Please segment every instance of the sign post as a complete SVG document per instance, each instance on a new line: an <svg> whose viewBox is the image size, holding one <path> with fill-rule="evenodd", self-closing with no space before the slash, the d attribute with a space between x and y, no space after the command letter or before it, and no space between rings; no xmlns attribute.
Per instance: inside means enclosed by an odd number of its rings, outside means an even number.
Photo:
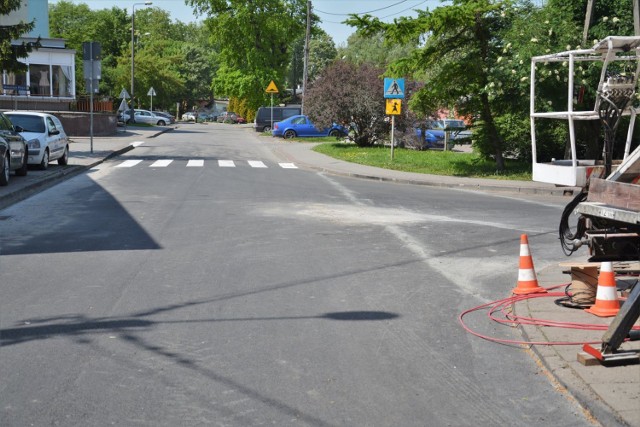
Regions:
<svg viewBox="0 0 640 427"><path fill-rule="evenodd" d="M83 54L84 77L90 93L90 152L93 153L93 119L94 111L93 100L94 92L98 92L98 85L101 78L101 46L100 42L82 42Z"/></svg>
<svg viewBox="0 0 640 427"><path fill-rule="evenodd" d="M153 96L157 95L153 87L151 87L148 92L147 95L150 96L151 101L150 102L150 110L153 111Z"/></svg>
<svg viewBox="0 0 640 427"><path fill-rule="evenodd" d="M394 160L394 144L395 146L394 138L395 116L401 114L401 101L404 97L404 78L384 78L384 97L386 100L386 114L391 116L391 160Z"/></svg>
<svg viewBox="0 0 640 427"><path fill-rule="evenodd" d="M266 89L266 93L269 93L271 96L271 113L270 128L273 129L273 94L275 93L279 93L278 89L273 80L271 80L271 81L267 88Z"/></svg>

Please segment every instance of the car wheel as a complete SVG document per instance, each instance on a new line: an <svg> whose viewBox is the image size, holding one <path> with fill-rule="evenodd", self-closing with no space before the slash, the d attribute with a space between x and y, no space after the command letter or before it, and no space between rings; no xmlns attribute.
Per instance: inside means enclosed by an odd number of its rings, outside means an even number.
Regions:
<svg viewBox="0 0 640 427"><path fill-rule="evenodd" d="M49 150L47 149L46 148L41 161L39 167L41 170L45 170L48 168L49 164Z"/></svg>
<svg viewBox="0 0 640 427"><path fill-rule="evenodd" d="M161 120L160 119L157 123L158 126L164 126L166 125L165 121Z"/></svg>
<svg viewBox="0 0 640 427"><path fill-rule="evenodd" d="M283 137L286 139L291 139L295 137L296 137L296 132L290 129L284 132Z"/></svg>
<svg viewBox="0 0 640 427"><path fill-rule="evenodd" d="M9 158L7 154L3 159L2 164L2 169L0 175L0 186L4 186L8 185L9 180L10 168Z"/></svg>
<svg viewBox="0 0 640 427"><path fill-rule="evenodd" d="M58 159L58 164L64 166L66 166L68 163L69 149L68 144L65 148L63 155L63 156Z"/></svg>
<svg viewBox="0 0 640 427"><path fill-rule="evenodd" d="M337 138L341 136L342 136L342 132L336 129L332 129L329 133L330 138L331 137L335 137Z"/></svg>
<svg viewBox="0 0 640 427"><path fill-rule="evenodd" d="M264 126L262 130L263 132L267 132L271 131L271 128L268 124L267 126Z"/></svg>
<svg viewBox="0 0 640 427"><path fill-rule="evenodd" d="M16 175L19 176L26 176L28 171L28 153L25 149L25 153L22 166L18 169L16 171Z"/></svg>

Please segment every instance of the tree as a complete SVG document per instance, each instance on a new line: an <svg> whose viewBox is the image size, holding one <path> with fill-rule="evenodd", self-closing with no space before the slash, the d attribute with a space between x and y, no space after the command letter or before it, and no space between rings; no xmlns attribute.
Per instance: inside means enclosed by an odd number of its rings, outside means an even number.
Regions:
<svg viewBox="0 0 640 427"><path fill-rule="evenodd" d="M347 21L363 35L372 35L382 32L386 39L399 43L417 42L426 34L423 47L413 51L409 57L396 61L389 67L388 72L393 75L414 75L419 72L425 76L425 88L433 102L443 107L451 106L461 114L478 117L485 132L498 170L504 170L504 141L496 125L492 101L485 89L490 81L489 65L495 62L501 51L501 36L508 24L503 13L510 6L504 1L495 2L487 0L454 0L452 5L437 8L433 11L420 11L417 18L402 18L389 25L369 16L359 17L354 15Z"/></svg>
<svg viewBox="0 0 640 427"><path fill-rule="evenodd" d="M347 41L347 45L338 49L338 57L356 64L366 63L370 63L380 67L385 67L394 61L410 55L412 51L416 48L416 43L412 42L400 43L395 43L389 40L385 40L383 32L370 34L365 36L356 32L350 35Z"/></svg>
<svg viewBox="0 0 640 427"><path fill-rule="evenodd" d="M320 128L329 127L334 121L352 128L349 138L359 146L371 146L389 130L385 119L385 106L383 98L383 82L380 77L383 70L370 64L356 65L350 62L338 60L328 67L324 71L310 86L305 96L305 111L312 121Z"/></svg>
<svg viewBox="0 0 640 427"><path fill-rule="evenodd" d="M35 48L40 47L40 37L34 42L23 42L19 44L11 44L23 35L28 33L35 27L35 21L28 23L22 22L16 25L0 26L0 67L8 72L25 72L28 66L17 59L27 58L30 52ZM0 15L7 15L20 8L21 0L0 0Z"/></svg>
<svg viewBox="0 0 640 427"><path fill-rule="evenodd" d="M196 12L207 15L206 26L214 44L219 50L219 67L213 81L213 87L216 93L245 100L245 108L254 111L267 101L265 89L272 79L279 87L283 87L287 68L291 61L291 40L297 40L304 34L306 18L306 0L256 0L249 2L238 0L187 0L187 3L195 7ZM243 116L248 111L237 111Z"/></svg>

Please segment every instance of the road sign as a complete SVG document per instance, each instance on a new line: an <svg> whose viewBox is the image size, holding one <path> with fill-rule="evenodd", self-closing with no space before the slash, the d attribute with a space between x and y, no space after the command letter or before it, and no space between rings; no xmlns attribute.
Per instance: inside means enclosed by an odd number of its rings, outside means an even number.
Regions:
<svg viewBox="0 0 640 427"><path fill-rule="evenodd" d="M156 93L153 87L151 87L148 92L147 95L150 96L156 96Z"/></svg>
<svg viewBox="0 0 640 427"><path fill-rule="evenodd" d="M130 96L126 90L126 89L123 88L118 97L119 98L129 99L130 97Z"/></svg>
<svg viewBox="0 0 640 427"><path fill-rule="evenodd" d="M384 98L399 99L404 99L404 78L384 78Z"/></svg>
<svg viewBox="0 0 640 427"><path fill-rule="evenodd" d="M266 93L278 93L279 91L276 85L273 80L272 80L266 89Z"/></svg>
<svg viewBox="0 0 640 427"><path fill-rule="evenodd" d="M386 114L389 115L400 115L401 113L401 100L397 99L387 99L386 102Z"/></svg>

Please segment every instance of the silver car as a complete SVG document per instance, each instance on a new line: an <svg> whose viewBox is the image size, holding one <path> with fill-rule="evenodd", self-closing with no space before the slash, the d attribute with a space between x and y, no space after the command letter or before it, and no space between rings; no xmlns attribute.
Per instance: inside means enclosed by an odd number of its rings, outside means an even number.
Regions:
<svg viewBox="0 0 640 427"><path fill-rule="evenodd" d="M28 159L29 164L37 165L43 170L48 168L50 161L57 160L59 165L67 165L69 154L69 140L59 119L52 114L28 111L11 111L5 113L18 133L27 141Z"/></svg>
<svg viewBox="0 0 640 427"><path fill-rule="evenodd" d="M169 119L160 115L158 115L151 111L147 110L135 109L134 112L134 118L135 122L140 123L145 123L155 125L164 126L169 123Z"/></svg>

